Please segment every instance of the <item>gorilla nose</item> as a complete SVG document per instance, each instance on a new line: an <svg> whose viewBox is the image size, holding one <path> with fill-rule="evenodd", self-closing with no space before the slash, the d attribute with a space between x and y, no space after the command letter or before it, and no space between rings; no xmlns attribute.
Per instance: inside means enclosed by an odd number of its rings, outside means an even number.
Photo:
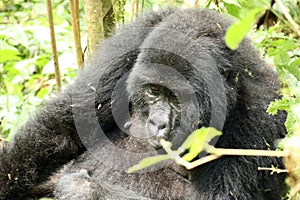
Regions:
<svg viewBox="0 0 300 200"><path fill-rule="evenodd" d="M156 127L158 131L163 130L167 127L167 122L163 120L159 119L157 120L150 120L149 122L152 126Z"/></svg>
<svg viewBox="0 0 300 200"><path fill-rule="evenodd" d="M156 117L149 119L149 129L152 134L153 135L160 138L165 138L168 134L170 130L169 121L168 117L163 115L158 116L158 114Z"/></svg>

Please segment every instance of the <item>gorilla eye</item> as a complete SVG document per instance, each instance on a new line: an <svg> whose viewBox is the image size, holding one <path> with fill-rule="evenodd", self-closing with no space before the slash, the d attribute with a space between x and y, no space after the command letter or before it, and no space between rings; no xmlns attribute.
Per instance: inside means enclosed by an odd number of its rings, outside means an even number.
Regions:
<svg viewBox="0 0 300 200"><path fill-rule="evenodd" d="M160 94L160 87L157 85L151 84L149 87L151 93L156 95Z"/></svg>
<svg viewBox="0 0 300 200"><path fill-rule="evenodd" d="M172 97L176 98L177 97L175 93L171 92L168 94Z"/></svg>

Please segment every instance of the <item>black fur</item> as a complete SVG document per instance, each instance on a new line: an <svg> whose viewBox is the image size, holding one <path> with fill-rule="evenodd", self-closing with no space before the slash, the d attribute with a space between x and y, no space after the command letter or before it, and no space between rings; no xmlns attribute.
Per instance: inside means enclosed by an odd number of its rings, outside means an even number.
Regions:
<svg viewBox="0 0 300 200"><path fill-rule="evenodd" d="M46 195L52 195L55 186L55 194L57 199L200 199L211 200L220 199L259 200L268 199L273 200L280 199L285 189L284 174L272 174L268 171L258 171L257 167L283 167L280 159L267 157L235 157L227 156L189 171L187 171L173 163L164 163L160 168L132 174L128 174L123 171L142 158L149 149L144 143L124 134L117 125L112 114L112 107L123 108L118 98L128 95L131 100L148 77L159 80L161 72L156 64L164 65L177 71L188 81L196 94L198 105L194 105L192 101L186 105L188 109L182 109L182 122L176 131L189 134L195 127L194 120L198 120L196 126L207 126L212 125L218 128L222 128L223 134L216 143L216 147L254 149L275 149L275 139L284 137L285 133L284 125L285 114L281 113L276 116L267 115L266 109L271 101L278 97L279 84L275 73L260 57L251 45L249 40L245 39L236 51L229 50L224 43L224 34L231 23L229 19L212 11L195 9L185 10L168 9L158 12L151 12L142 16L135 22L102 43L91 60L80 73L74 84L70 85L65 91L45 103L41 110L19 130L11 144L3 147L0 157L0 199L15 199L36 198ZM180 93L183 101L191 99L185 97L186 86L181 80L171 79L165 83L173 91ZM107 138L120 148L114 152L100 134L99 123ZM122 81L115 100L111 100L112 94L118 81ZM145 107L142 101L133 109L139 114ZM49 178L57 171L58 179L53 178L54 185L49 183ZM137 152L136 156L127 157L124 152ZM122 110L117 110L115 115L124 118ZM68 166L63 171L58 172L63 166ZM220 80L224 88L219 89ZM225 112L223 126L222 112ZM179 136L179 143L185 138Z"/></svg>

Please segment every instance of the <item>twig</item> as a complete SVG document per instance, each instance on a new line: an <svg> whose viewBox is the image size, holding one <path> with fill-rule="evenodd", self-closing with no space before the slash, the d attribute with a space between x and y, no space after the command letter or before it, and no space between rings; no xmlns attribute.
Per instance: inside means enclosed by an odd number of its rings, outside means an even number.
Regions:
<svg viewBox="0 0 300 200"><path fill-rule="evenodd" d="M74 38L76 53L77 62L78 68L81 68L83 65L83 55L81 45L80 29L79 12L79 4L78 0L70 0L70 8L72 20L72 26Z"/></svg>
<svg viewBox="0 0 300 200"><path fill-rule="evenodd" d="M181 165L187 168L188 170L220 158L222 156L228 155L241 156L259 156L280 157L285 157L289 155L290 154L286 151L278 151L266 150L246 149L232 149L216 148L210 145L208 145L205 149L207 153L212 154L207 156L206 156L192 162L188 162L181 157L179 155L181 151L180 149L176 151L174 151L170 148L171 144L171 143L161 138L160 142L162 146L167 153L172 159L176 161L176 163Z"/></svg>
<svg viewBox="0 0 300 200"><path fill-rule="evenodd" d="M300 37L300 27L293 19L289 13L287 9L284 5L282 1L280 0L276 0L277 3L279 7L282 11L285 17L292 26L292 27L296 34Z"/></svg>
<svg viewBox="0 0 300 200"><path fill-rule="evenodd" d="M278 157L286 157L288 154L288 152L284 151L279 151L265 150L247 149L228 149L211 147L206 151L211 154L225 156L223 155L228 155L247 156L261 156Z"/></svg>
<svg viewBox="0 0 300 200"><path fill-rule="evenodd" d="M135 17L137 18L139 14L139 0L135 0Z"/></svg>
<svg viewBox="0 0 300 200"><path fill-rule="evenodd" d="M144 1L146 0L142 0L141 11L142 14L144 11Z"/></svg>
<svg viewBox="0 0 300 200"><path fill-rule="evenodd" d="M258 167L258 170L272 171L273 174L273 172L280 173L287 173L290 171L286 169L278 169L274 167Z"/></svg>
<svg viewBox="0 0 300 200"><path fill-rule="evenodd" d="M192 169L193 166L188 162L184 160L184 159L180 157L178 151L174 151L170 148L169 144L171 143L163 139L161 139L160 142L162 146L168 155L170 155L171 158L177 162L175 163L182 165L188 169Z"/></svg>
<svg viewBox="0 0 300 200"><path fill-rule="evenodd" d="M54 27L53 19L52 6L51 0L47 0L47 8L49 24L50 29L50 33L52 49L52 54L54 62L55 74L56 82L57 86L57 90L60 91L61 91L61 78L60 74L58 58L57 54L56 43Z"/></svg>
<svg viewBox="0 0 300 200"><path fill-rule="evenodd" d="M203 157L197 160L190 163L188 161L189 165L184 165L188 170L192 169L196 167L212 161L217 159L221 157L221 155L210 155ZM178 164L180 164L179 162Z"/></svg>

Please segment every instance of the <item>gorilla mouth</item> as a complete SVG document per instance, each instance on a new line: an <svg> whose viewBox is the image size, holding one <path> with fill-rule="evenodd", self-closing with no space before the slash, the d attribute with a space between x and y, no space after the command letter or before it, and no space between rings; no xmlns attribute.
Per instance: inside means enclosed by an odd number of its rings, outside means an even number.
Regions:
<svg viewBox="0 0 300 200"><path fill-rule="evenodd" d="M174 129L168 130L170 131L163 133L165 134L160 134L154 135L148 138L147 140L151 146L157 150L162 148L162 146L160 142L161 139L166 139L164 140L171 141L172 139L172 130Z"/></svg>
<svg viewBox="0 0 300 200"><path fill-rule="evenodd" d="M151 146L157 150L162 148L162 145L160 143L160 139L163 139L163 137L158 137L152 136L154 137L149 138L148 142L149 142Z"/></svg>
<svg viewBox="0 0 300 200"><path fill-rule="evenodd" d="M161 148L162 147L160 143L156 140L149 140L150 145L156 149L156 150Z"/></svg>

